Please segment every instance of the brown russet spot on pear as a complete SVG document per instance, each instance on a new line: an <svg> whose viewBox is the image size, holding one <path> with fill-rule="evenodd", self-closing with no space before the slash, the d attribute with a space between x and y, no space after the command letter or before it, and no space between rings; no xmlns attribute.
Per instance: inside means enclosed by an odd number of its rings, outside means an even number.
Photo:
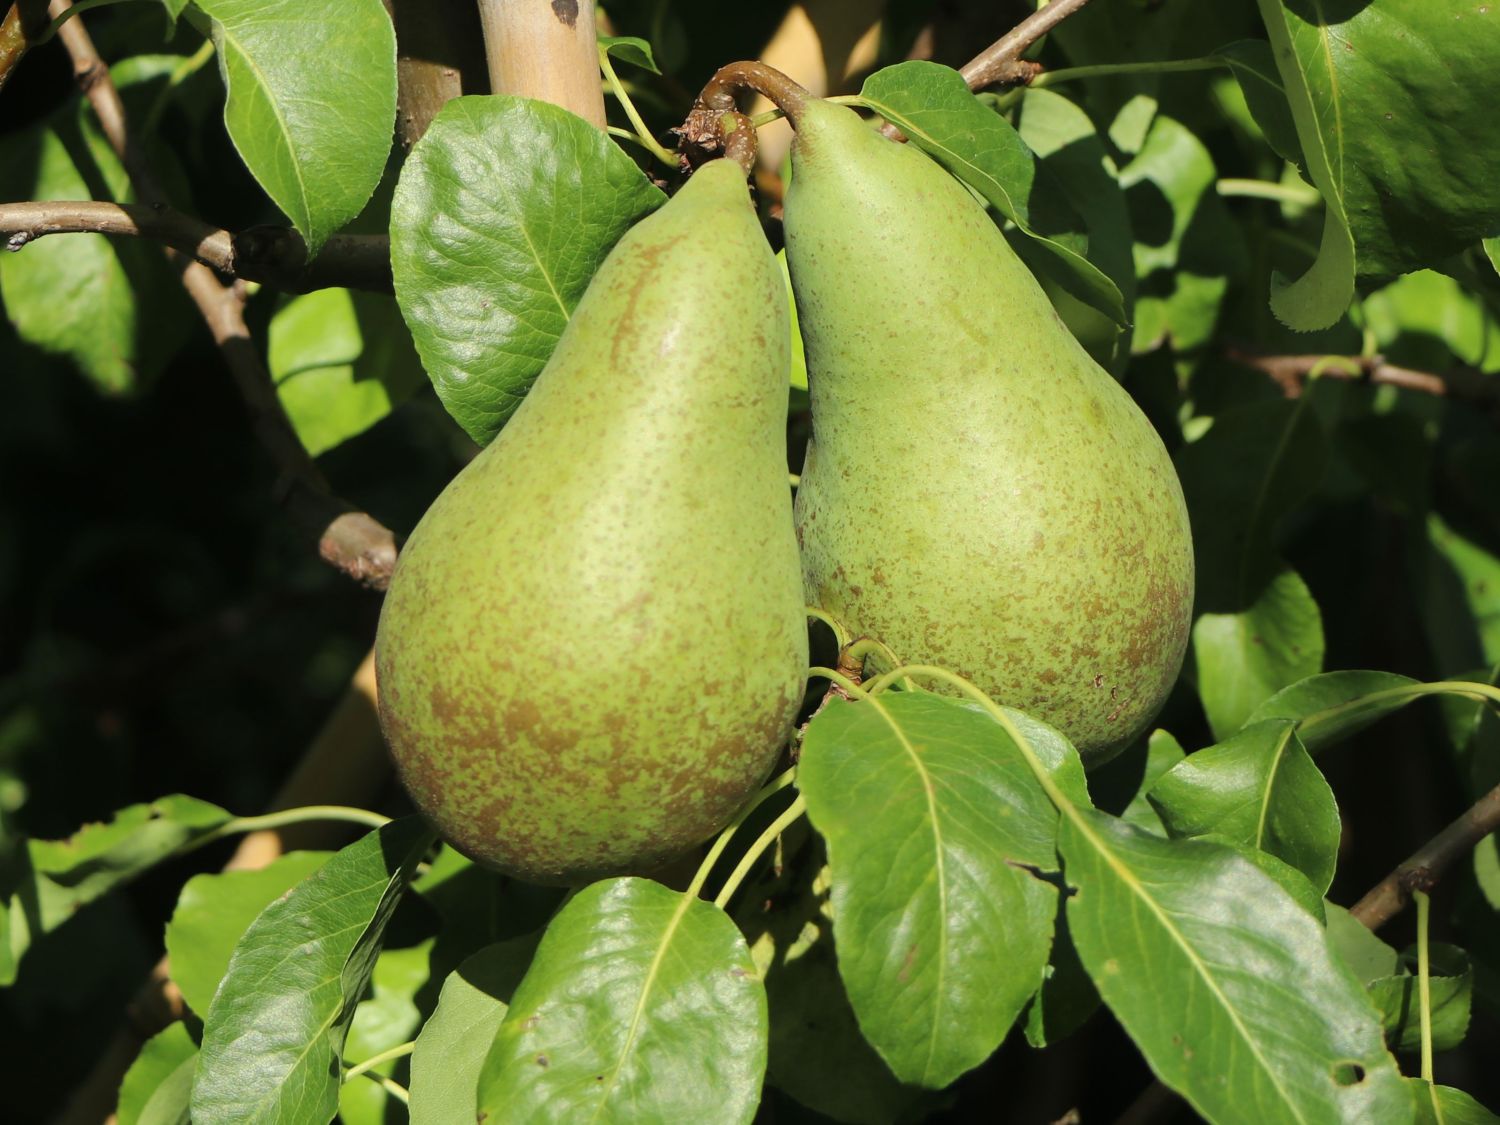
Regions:
<svg viewBox="0 0 1500 1125"><path fill-rule="evenodd" d="M784 212L786 251L806 352L814 429L795 504L808 598L858 634L879 638L906 662L941 664L969 678L997 700L1056 726L1075 743L1087 764L1105 760L1142 731L1161 706L1180 668L1190 626L1195 567L1187 515L1175 470L1158 436L1126 392L1078 344L988 214L967 190L917 149L887 140L847 108L807 97L786 107L797 129Z"/></svg>
<svg viewBox="0 0 1500 1125"><path fill-rule="evenodd" d="M459 850L482 863L533 882L573 883L662 867L723 828L764 780L784 746L804 690L807 657L802 585L787 482L784 433L789 334L783 279L754 214L740 165L722 158L702 166L672 200L625 235L594 277L541 376L508 424L431 505L400 556L378 626L377 657L382 722L401 777L419 808Z"/></svg>

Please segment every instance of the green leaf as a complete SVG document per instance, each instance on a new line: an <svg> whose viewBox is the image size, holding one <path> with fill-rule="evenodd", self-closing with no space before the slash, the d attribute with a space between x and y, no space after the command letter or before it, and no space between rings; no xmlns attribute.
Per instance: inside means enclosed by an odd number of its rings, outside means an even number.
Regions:
<svg viewBox="0 0 1500 1125"><path fill-rule="evenodd" d="M490 1120L620 1120L750 1122L758 1103L766 1064L767 1014L764 988L740 932L720 909L642 878L619 878L588 885L553 919L521 984L517 988L481 1073L478 1110Z"/></svg>
<svg viewBox="0 0 1500 1125"><path fill-rule="evenodd" d="M1044 89L1026 89L1018 131L1022 140L1031 148L1066 199L1082 219L1087 233L1087 257L1118 286L1127 320L1133 315L1136 284L1129 214L1114 163L1093 122L1083 110L1063 96ZM1118 371L1125 362L1129 334L1109 316L1073 297L1051 277L1044 262L1052 260L1049 254L1028 251L1029 239L1015 243L1070 329L1101 366Z"/></svg>
<svg viewBox="0 0 1500 1125"><path fill-rule="evenodd" d="M52 355L66 357L101 392L118 396L142 390L160 372L185 334L185 304L178 281L159 248L144 240L80 233L48 237L27 245L14 241L9 246L20 252L0 254L0 294L8 318L20 339ZM91 200L131 202L134 195L126 171L101 132L86 101L72 100L48 119L0 139L0 198L20 200Z"/></svg>
<svg viewBox="0 0 1500 1125"><path fill-rule="evenodd" d="M482 445L491 440L518 405L545 364L594 273L621 235L665 199L634 163L598 129L557 106L513 96L469 96L448 101L406 160L392 203L392 265L397 298L418 352L443 404L470 436Z"/></svg>
<svg viewBox="0 0 1500 1125"><path fill-rule="evenodd" d="M1367 985L1372 981L1394 974L1399 966L1399 953L1356 919L1347 909L1332 903L1325 903L1326 930L1330 948L1355 974L1358 979Z"/></svg>
<svg viewBox="0 0 1500 1125"><path fill-rule="evenodd" d="M1250 112L1272 149L1287 162L1302 165L1303 158L1287 96L1269 44L1263 40L1241 40L1217 49L1215 55L1227 63L1239 84Z"/></svg>
<svg viewBox="0 0 1500 1125"><path fill-rule="evenodd" d="M491 944L465 960L444 982L436 1009L420 1030L411 1062L411 1125L471 1125L476 1119L478 1082L486 1056L512 996L533 958L540 933Z"/></svg>
<svg viewBox="0 0 1500 1125"><path fill-rule="evenodd" d="M1053 259L1052 279L1074 297L1122 325L1129 321L1119 287L1085 256L1077 245L1080 223L1032 152L1008 122L975 98L958 72L932 62L910 61L882 69L865 80L860 96L861 102L897 126L913 142L986 199Z"/></svg>
<svg viewBox="0 0 1500 1125"><path fill-rule="evenodd" d="M662 74L655 60L651 46L646 40L636 37L622 37L599 35L598 40L599 47L609 55L658 75Z"/></svg>
<svg viewBox="0 0 1500 1125"><path fill-rule="evenodd" d="M237 943L248 927L269 904L323 865L330 852L294 852L278 858L265 868L196 875L184 885L166 930L166 948L173 978L189 1007L201 1016L207 1013Z"/></svg>
<svg viewBox="0 0 1500 1125"><path fill-rule="evenodd" d="M1309 407L1315 388L1294 402L1275 399L1227 409L1215 416L1206 434L1178 449L1175 458L1191 520L1197 561L1197 612L1226 613L1248 608L1281 568L1274 537L1278 521L1313 493L1322 475L1327 447L1314 409Z"/></svg>
<svg viewBox="0 0 1500 1125"><path fill-rule="evenodd" d="M1382 353L1392 362L1420 368L1443 369L1459 364L1493 372L1500 367L1500 323L1483 298L1467 289L1452 277L1428 269L1405 275L1365 297L1362 303L1366 324Z"/></svg>
<svg viewBox="0 0 1500 1125"><path fill-rule="evenodd" d="M1166 835L1166 829L1148 796L1152 787L1158 779L1184 759L1186 754L1178 740L1166 730L1154 730L1149 737L1145 767L1136 790L1120 817L1124 821L1160 835Z"/></svg>
<svg viewBox="0 0 1500 1125"><path fill-rule="evenodd" d="M1500 1118L1486 1108L1464 1091L1445 1086L1430 1084L1422 1079L1413 1077L1405 1080L1414 1091L1417 1110L1416 1125L1500 1125Z"/></svg>
<svg viewBox="0 0 1500 1125"><path fill-rule="evenodd" d="M29 840L8 858L0 882L4 897L4 947L0 949L0 985L13 982L19 961L33 941L70 919L80 908L208 836L233 818L224 809L186 796L172 795L151 803L124 807L107 823L87 825L68 839L56 841Z"/></svg>
<svg viewBox="0 0 1500 1125"><path fill-rule="evenodd" d="M1138 153L1120 172L1119 183L1124 190L1133 228L1135 271L1140 280L1137 287L1132 352L1145 353L1168 341L1180 352L1200 347L1210 342L1230 280L1241 272L1245 256L1239 231L1216 192L1217 171L1208 150L1192 131L1169 116L1157 113Z"/></svg>
<svg viewBox="0 0 1500 1125"><path fill-rule="evenodd" d="M901 1081L934 1088L944 1086L991 1055L1043 978L1057 904L1056 890L1029 870L1054 870L1057 813L1006 730L983 710L926 691L889 693L861 701L834 701L820 711L807 730L797 781L812 823L827 843L840 971L863 1033ZM1082 792L1082 772L1076 754L1059 734L1013 711L1010 715L1050 769L1072 777L1070 788Z"/></svg>
<svg viewBox="0 0 1500 1125"><path fill-rule="evenodd" d="M268 364L281 402L303 445L314 457L363 432L416 392L425 381L422 366L391 298L377 294L338 289L326 289L289 299L271 318L268 340Z"/></svg>
<svg viewBox="0 0 1500 1125"><path fill-rule="evenodd" d="M1429 985L1431 1026L1434 1050L1450 1050L1462 1043L1468 1031L1474 983L1473 967L1464 951L1454 946L1435 943L1429 947L1430 968ZM1416 973L1417 954L1414 946L1401 955L1401 971L1366 983L1382 1015L1382 1021L1391 1049L1412 1052L1421 1050L1419 983Z"/></svg>
<svg viewBox="0 0 1500 1125"><path fill-rule="evenodd" d="M1319 892L1305 874L1268 852L1251 847L1220 834L1211 833L1192 838L1202 842L1227 846L1275 881L1289 897L1322 925L1326 923L1326 904Z"/></svg>
<svg viewBox="0 0 1500 1125"><path fill-rule="evenodd" d="M1493 666L1500 662L1500 558L1474 539L1460 534L1434 512L1428 516L1426 532L1430 550L1423 600L1430 630L1444 619L1450 620L1453 636L1435 644L1442 667Z"/></svg>
<svg viewBox="0 0 1500 1125"><path fill-rule="evenodd" d="M1065 815L1058 838L1067 880L1077 891L1066 903L1074 941L1102 996L1159 1077L1211 1121L1401 1122L1412 1119L1411 1098L1383 1042L1377 1018L1359 981L1328 949L1323 928L1272 879L1229 848L1193 840L1165 840L1090 809Z"/></svg>
<svg viewBox="0 0 1500 1125"><path fill-rule="evenodd" d="M1247 727L1227 741L1193 753L1164 775L1150 791L1149 798L1173 837L1220 836L1235 844L1267 852L1302 872L1320 895L1328 890L1334 873L1342 825L1333 792L1298 737L1294 723L1288 720L1271 720Z"/></svg>
<svg viewBox="0 0 1500 1125"><path fill-rule="evenodd" d="M117 1125L188 1125L189 1102L198 1048L182 1022L175 1022L142 1045L140 1052L125 1075L120 1088L115 1120Z"/></svg>
<svg viewBox="0 0 1500 1125"><path fill-rule="evenodd" d="M807 391L808 385L805 350L800 331L796 304L786 260L785 249L777 251L776 259L781 270L786 292L790 317L791 337L789 384L792 388Z"/></svg>
<svg viewBox="0 0 1500 1125"><path fill-rule="evenodd" d="M415 816L391 823L337 852L315 873L264 910L241 938L207 1015L192 1099L194 1125L273 1123L291 1121L313 1125L331 1120L338 1106L340 1056L354 1010L369 981L386 926L415 865L432 840L432 834Z"/></svg>
<svg viewBox="0 0 1500 1125"><path fill-rule="evenodd" d="M276 205L286 213L307 244L309 257L316 255L329 236L355 217L370 199L382 175L392 140L396 107L396 48L393 24L380 0L342 0L311 19L302 0L196 0L197 6L213 20L212 33L227 94L224 117L230 137L249 170Z"/></svg>
<svg viewBox="0 0 1500 1125"><path fill-rule="evenodd" d="M1311 676L1285 687L1257 706L1246 720L1246 727L1270 719L1292 719L1298 722L1297 733L1309 753L1315 754L1324 748L1349 737L1385 716L1405 706L1422 694L1418 682L1398 674L1374 671L1340 671Z"/></svg>
<svg viewBox="0 0 1500 1125"><path fill-rule="evenodd" d="M417 995L429 982L434 941L430 938L414 946L382 950L373 967L369 991L356 1008L341 1055L346 1066L357 1064L398 1046L411 1042L423 1022ZM372 1078L360 1077L345 1081L339 1091L339 1120L342 1125L386 1125L391 1105L391 1095ZM404 1059L390 1059L363 1073L388 1077L406 1064Z"/></svg>
<svg viewBox="0 0 1500 1125"><path fill-rule="evenodd" d="M1323 664L1324 644L1320 611L1297 572L1287 569L1277 575L1246 610L1236 613L1203 613L1194 624L1192 635L1192 660L1198 691L1216 738L1224 739L1243 726L1254 710L1281 689L1318 672Z"/></svg>
<svg viewBox="0 0 1500 1125"><path fill-rule="evenodd" d="M1045 978L1040 989L1029 1002L1026 1012L1025 1032L1027 1041L1032 1047L1040 1049L1061 1041L1077 1031L1101 1005L1101 998L1079 956L1068 926L1066 911L1061 911L1056 920L1056 930Z"/></svg>

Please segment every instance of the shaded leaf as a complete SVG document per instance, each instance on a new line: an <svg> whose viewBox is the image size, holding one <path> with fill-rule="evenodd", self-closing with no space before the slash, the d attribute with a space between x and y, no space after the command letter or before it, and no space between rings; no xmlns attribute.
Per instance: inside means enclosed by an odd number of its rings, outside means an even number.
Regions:
<svg viewBox="0 0 1500 1125"><path fill-rule="evenodd" d="M518 405L542 369L597 267L626 230L665 200L634 163L596 127L553 105L512 96L472 96L453 99L443 107L404 164L392 205L392 265L397 299L424 365L445 407L476 442L487 444Z"/></svg>
<svg viewBox="0 0 1500 1125"><path fill-rule="evenodd" d="M295 852L279 857L266 867L256 870L234 870L194 876L183 887L166 930L166 948L171 967L171 976L189 1007L201 1016L206 1014L240 937L266 906L319 868L331 854L326 852Z"/></svg>
<svg viewBox="0 0 1500 1125"><path fill-rule="evenodd" d="M1468 1031L1474 983L1474 972L1466 953L1454 946L1435 943L1429 947L1429 985L1431 1030L1434 1050L1451 1050L1462 1043ZM1420 1005L1416 950L1414 946L1401 955L1401 972L1371 980L1366 984L1382 1014L1382 1022L1392 1049L1411 1052L1421 1050Z"/></svg>
<svg viewBox="0 0 1500 1125"><path fill-rule="evenodd" d="M1432 1084L1414 1077L1406 1080L1414 1091L1417 1110L1416 1125L1498 1125L1500 1117L1494 1114L1465 1092L1451 1087Z"/></svg>
<svg viewBox="0 0 1500 1125"><path fill-rule="evenodd" d="M1047 253L1055 267L1048 275L1069 294L1123 325L1128 319L1119 287L1085 256L1086 238L1073 237L1082 225L1035 156L1009 123L975 98L957 71L928 61L909 61L882 69L866 80L860 93L861 102L893 123L914 143L975 190Z"/></svg>
<svg viewBox="0 0 1500 1125"><path fill-rule="evenodd" d="M233 818L224 809L193 798L177 795L119 810L110 822L86 825L71 837L57 841L29 840L9 856L0 880L6 903L0 935L6 939L0 946L0 985L13 982L19 961L34 940L68 921L81 907L210 835Z"/></svg>
<svg viewBox="0 0 1500 1125"><path fill-rule="evenodd" d="M1303 158L1287 96L1269 44L1263 40L1241 40L1222 47L1214 53L1227 63L1239 84L1250 111L1272 149L1287 162L1302 165Z"/></svg>
<svg viewBox="0 0 1500 1125"><path fill-rule="evenodd" d="M272 200L287 214L314 256L329 236L354 218L370 199L382 175L392 141L396 108L396 48L393 24L380 0L343 0L310 20L301 0L196 0L197 6L213 20L212 33L227 94L224 117L227 130L245 164Z"/></svg>
<svg viewBox="0 0 1500 1125"><path fill-rule="evenodd" d="M478 1082L486 1056L514 992L529 967L540 937L539 933L492 944L466 959L444 982L437 1006L417 1037L411 1064L411 1125L471 1125L476 1119Z"/></svg>
<svg viewBox="0 0 1500 1125"><path fill-rule="evenodd" d="M1176 837L1219 836L1234 844L1270 853L1305 874L1321 897L1332 882L1342 827L1334 795L1297 735L1295 724L1288 720L1270 720L1246 727L1227 741L1193 753L1165 774L1150 791L1149 798L1170 834Z"/></svg>
<svg viewBox="0 0 1500 1125"><path fill-rule="evenodd" d="M1067 881L1078 890L1066 903L1076 946L1106 1002L1159 1076L1211 1121L1397 1122L1411 1119L1411 1097L1383 1043L1379 1025L1361 984L1329 951L1322 926L1269 877L1229 848L1192 840L1165 840L1090 809L1064 816L1058 839Z"/></svg>
<svg viewBox="0 0 1500 1125"><path fill-rule="evenodd" d="M740 932L720 909L642 878L620 878L594 883L580 892L553 919L521 984L517 987L480 1076L479 1113L494 1121L644 1120L750 1122L758 1103L766 1064L767 1012L764 988Z"/></svg>
<svg viewBox="0 0 1500 1125"><path fill-rule="evenodd" d="M115 1117L116 1125L188 1125L189 1102L198 1047L182 1022L174 1022L164 1030L147 1040L122 1080Z"/></svg>
<svg viewBox="0 0 1500 1125"><path fill-rule="evenodd" d="M598 39L598 46L609 55L658 75L662 73L656 64L650 43L638 37L624 37L600 35Z"/></svg>
<svg viewBox="0 0 1500 1125"><path fill-rule="evenodd" d="M1297 720L1299 737L1309 752L1315 754L1325 747L1347 738L1419 697L1422 684L1399 674L1371 671L1339 671L1312 676L1285 687L1257 706L1245 722L1247 727L1265 720L1282 718Z"/></svg>
<svg viewBox="0 0 1500 1125"><path fill-rule="evenodd" d="M1358 979L1367 985L1372 981L1395 973L1399 964L1399 953L1356 919L1346 908L1328 902L1325 906L1327 935L1331 950L1353 971Z"/></svg>
<svg viewBox="0 0 1500 1125"><path fill-rule="evenodd" d="M272 317L268 334L267 361L280 401L304 446L314 457L367 430L424 385L424 372L402 321L389 296L341 289L327 289L291 298Z"/></svg>
<svg viewBox="0 0 1500 1125"><path fill-rule="evenodd" d="M809 818L827 844L840 972L863 1033L900 1080L937 1089L992 1054L1043 977L1057 904L1056 891L1029 871L1054 869L1057 814L1009 734L984 711L929 692L889 693L858 702L834 701L820 711L807 729L797 783L807 802ZM1050 728L1012 712L1010 716L1050 769L1073 777L1074 792L1082 790L1082 771L1073 749Z"/></svg>
<svg viewBox="0 0 1500 1125"><path fill-rule="evenodd" d="M207 1016L192 1098L194 1125L331 1121L338 1105L341 1053L354 1010L367 985L388 922L416 862L432 841L432 833L416 817L391 822L336 853L315 873L264 910L239 941Z"/></svg>
<svg viewBox="0 0 1500 1125"><path fill-rule="evenodd" d="M1316 673L1322 668L1324 645L1321 614L1304 582L1296 572L1286 568L1269 583L1251 605L1239 613L1202 613L1193 626L1191 658L1197 688L1216 738L1224 739L1243 726L1254 711L1281 689Z"/></svg>
<svg viewBox="0 0 1500 1125"><path fill-rule="evenodd" d="M356 1009L342 1052L343 1063L350 1067L412 1040L422 1024L423 1013L418 1007L418 995L430 978L433 941L429 939L412 947L382 949L371 973L369 990ZM387 1125L392 1096L372 1077L356 1077L339 1087L339 1125ZM390 1077L407 1062L403 1059L391 1059L363 1073Z"/></svg>

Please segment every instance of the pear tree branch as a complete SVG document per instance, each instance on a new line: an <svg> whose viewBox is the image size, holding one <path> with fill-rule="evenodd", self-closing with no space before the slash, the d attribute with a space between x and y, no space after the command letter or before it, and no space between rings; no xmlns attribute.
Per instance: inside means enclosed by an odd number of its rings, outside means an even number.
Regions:
<svg viewBox="0 0 1500 1125"><path fill-rule="evenodd" d="M9 5L4 16L0 21L0 89L4 86L7 79L26 52L33 44L33 40L47 25L48 21L45 8L45 0L17 0Z"/></svg>
<svg viewBox="0 0 1500 1125"><path fill-rule="evenodd" d="M0 203L0 236L7 251L19 251L34 240L52 234L89 232L156 240L229 277L264 283L293 293L331 287L347 287L388 293L392 291L388 237L381 235L333 235L315 261L307 263L305 245L295 229L261 226L238 233L220 229L163 204L120 204L104 201L64 201Z"/></svg>
<svg viewBox="0 0 1500 1125"><path fill-rule="evenodd" d="M248 406L256 434L281 471L278 499L291 518L315 538L324 561L367 585L383 590L395 564L396 546L393 534L371 517L334 496L325 478L297 437L279 401L270 377L244 321L244 290L241 282L225 287L208 267L169 250L168 257L180 268L182 282L215 340ZM125 166L138 197L151 209L164 208L165 198L134 143L120 96L80 17L61 25L57 33L72 60L75 80L94 109L106 138ZM52 0L50 10L55 19L71 6L71 0Z"/></svg>
<svg viewBox="0 0 1500 1125"><path fill-rule="evenodd" d="M1298 398L1309 378L1326 377L1348 380L1361 380L1374 384L1389 385L1421 393L1473 402L1500 409L1500 377L1485 374L1472 368L1458 367L1442 373L1420 371L1388 363L1383 356L1336 356L1309 354L1264 355L1229 346L1224 354L1234 362L1263 372L1274 380L1289 398Z"/></svg>
<svg viewBox="0 0 1500 1125"><path fill-rule="evenodd" d="M1040 65L1021 58L1024 52L1063 21L1086 6L1090 0L1053 0L1027 18L963 66L960 72L971 90L976 90L996 84L1012 85L1025 84L1041 70Z"/></svg>

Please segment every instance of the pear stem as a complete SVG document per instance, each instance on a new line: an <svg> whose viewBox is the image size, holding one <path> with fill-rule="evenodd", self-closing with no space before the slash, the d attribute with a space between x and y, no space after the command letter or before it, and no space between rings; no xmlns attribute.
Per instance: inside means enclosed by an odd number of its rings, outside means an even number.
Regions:
<svg viewBox="0 0 1500 1125"><path fill-rule="evenodd" d="M812 96L807 90L783 73L759 61L739 61L720 68L705 86L699 96L698 105L723 112L735 111L735 94L742 89L748 89L763 95L777 106L795 127L807 102Z"/></svg>
<svg viewBox="0 0 1500 1125"><path fill-rule="evenodd" d="M724 132L724 156L736 161L748 177L753 173L756 162L758 147L757 133L751 118L737 110L732 110L721 116L720 127ZM732 122L732 129L726 128L726 122Z"/></svg>

